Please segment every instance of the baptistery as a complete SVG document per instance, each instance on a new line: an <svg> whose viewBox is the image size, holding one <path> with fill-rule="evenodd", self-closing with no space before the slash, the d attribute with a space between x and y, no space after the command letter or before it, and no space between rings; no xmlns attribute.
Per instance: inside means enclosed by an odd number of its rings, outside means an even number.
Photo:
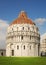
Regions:
<svg viewBox="0 0 46 65"><path fill-rule="evenodd" d="M15 57L21 56L19 57L26 56L39 56L39 52L40 42L40 37L39 30L35 23L30 19L28 17L26 13L27 12L21 11L17 19L16 19L12 22L11 23L8 28L7 30L6 41L6 56L17 56Z"/></svg>

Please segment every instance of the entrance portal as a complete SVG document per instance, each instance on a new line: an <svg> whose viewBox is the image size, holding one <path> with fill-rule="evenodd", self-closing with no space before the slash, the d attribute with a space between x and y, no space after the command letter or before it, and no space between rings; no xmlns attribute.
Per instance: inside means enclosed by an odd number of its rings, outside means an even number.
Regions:
<svg viewBox="0 0 46 65"><path fill-rule="evenodd" d="M12 50L11 54L12 52L12 56L14 56L14 50Z"/></svg>

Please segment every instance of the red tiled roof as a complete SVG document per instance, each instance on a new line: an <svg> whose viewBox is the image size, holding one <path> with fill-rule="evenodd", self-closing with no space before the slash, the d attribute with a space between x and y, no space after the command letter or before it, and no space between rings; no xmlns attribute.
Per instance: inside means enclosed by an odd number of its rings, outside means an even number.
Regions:
<svg viewBox="0 0 46 65"><path fill-rule="evenodd" d="M18 17L18 18L13 21L10 25L15 24L23 24L27 23L28 24L34 24L34 22L32 22L32 20L28 18L25 12L21 12Z"/></svg>

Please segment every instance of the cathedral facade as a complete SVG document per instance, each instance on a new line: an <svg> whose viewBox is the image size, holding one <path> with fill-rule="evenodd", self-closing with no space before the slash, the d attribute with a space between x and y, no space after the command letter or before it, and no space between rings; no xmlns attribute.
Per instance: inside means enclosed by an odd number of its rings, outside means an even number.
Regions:
<svg viewBox="0 0 46 65"><path fill-rule="evenodd" d="M9 26L7 30L6 43L6 56L39 56L39 51L40 41L40 37L39 30L35 23L30 19L26 16L28 15L23 11L21 11L17 19L14 20Z"/></svg>

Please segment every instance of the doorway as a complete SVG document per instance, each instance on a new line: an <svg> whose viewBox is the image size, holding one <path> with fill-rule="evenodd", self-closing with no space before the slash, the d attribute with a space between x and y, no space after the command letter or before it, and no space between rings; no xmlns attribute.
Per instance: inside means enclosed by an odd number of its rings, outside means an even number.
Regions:
<svg viewBox="0 0 46 65"><path fill-rule="evenodd" d="M12 56L14 56L14 50L12 50L11 54L12 52Z"/></svg>

